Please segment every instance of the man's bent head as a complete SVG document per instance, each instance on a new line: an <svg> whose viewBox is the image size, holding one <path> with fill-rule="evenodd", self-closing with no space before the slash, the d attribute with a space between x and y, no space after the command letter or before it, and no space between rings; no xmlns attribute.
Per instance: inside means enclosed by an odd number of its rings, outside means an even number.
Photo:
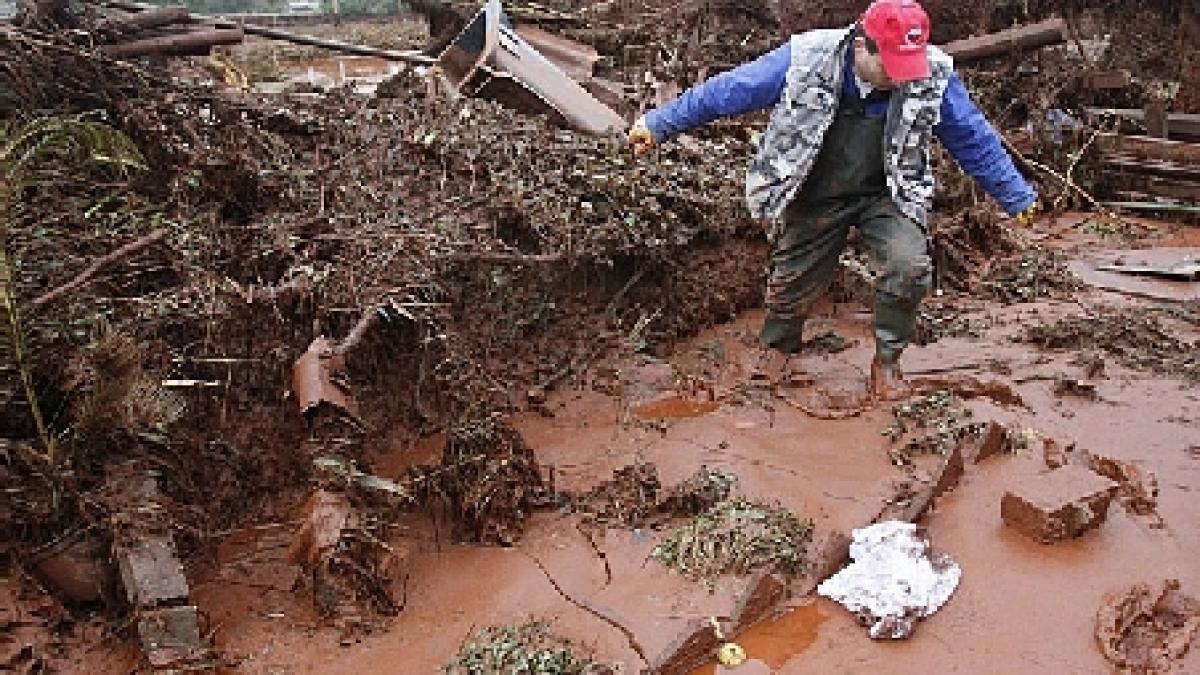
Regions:
<svg viewBox="0 0 1200 675"><path fill-rule="evenodd" d="M860 23L864 35L855 39L855 64L860 77L881 89L891 89L901 83L930 77L930 70L926 49L930 34L930 21L924 9L914 0L875 0L863 14Z"/></svg>

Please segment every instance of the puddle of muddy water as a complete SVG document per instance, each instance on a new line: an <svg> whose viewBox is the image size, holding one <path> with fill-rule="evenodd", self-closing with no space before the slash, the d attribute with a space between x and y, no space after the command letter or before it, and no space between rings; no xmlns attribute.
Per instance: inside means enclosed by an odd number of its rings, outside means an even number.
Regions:
<svg viewBox="0 0 1200 675"><path fill-rule="evenodd" d="M737 643L744 648L748 657L763 662L774 671L779 668L814 644L818 636L821 625L830 618L817 601L796 607L779 618L759 623L736 639ZM715 675L717 666L713 663L693 671L692 675Z"/></svg>
<svg viewBox="0 0 1200 675"><path fill-rule="evenodd" d="M641 419L674 419L699 417L710 413L718 409L721 405L719 401L699 401L691 400L678 396L653 401L636 407L634 413Z"/></svg>

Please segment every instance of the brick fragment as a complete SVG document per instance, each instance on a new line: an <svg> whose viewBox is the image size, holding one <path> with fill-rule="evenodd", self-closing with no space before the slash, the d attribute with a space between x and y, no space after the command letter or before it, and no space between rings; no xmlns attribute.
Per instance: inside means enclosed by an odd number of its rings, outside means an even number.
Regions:
<svg viewBox="0 0 1200 675"><path fill-rule="evenodd" d="M1026 481L1004 495L1001 502L1001 515L1004 522L1040 542L1049 543L1077 536L1100 525L1106 518L1109 505L1119 489L1116 483L1082 467L1068 465Z"/></svg>
<svg viewBox="0 0 1200 675"><path fill-rule="evenodd" d="M169 534L160 535L146 534L131 542L117 545L115 551L119 571L130 602L134 607L153 607L188 599L189 588Z"/></svg>

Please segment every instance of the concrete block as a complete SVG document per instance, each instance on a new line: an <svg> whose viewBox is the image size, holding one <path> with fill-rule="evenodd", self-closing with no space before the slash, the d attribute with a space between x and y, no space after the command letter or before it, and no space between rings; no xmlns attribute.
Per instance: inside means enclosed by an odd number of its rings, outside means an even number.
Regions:
<svg viewBox="0 0 1200 675"><path fill-rule="evenodd" d="M1005 494L1001 503L1001 515L1004 522L1040 542L1049 543L1077 536L1100 525L1106 518L1109 506L1118 489L1116 483L1089 470L1075 465L1068 465L1025 481Z"/></svg>

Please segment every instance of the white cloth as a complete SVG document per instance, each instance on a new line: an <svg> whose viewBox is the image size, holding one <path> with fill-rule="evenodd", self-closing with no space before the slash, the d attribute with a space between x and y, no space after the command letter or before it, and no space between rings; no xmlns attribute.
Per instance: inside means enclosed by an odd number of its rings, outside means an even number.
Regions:
<svg viewBox="0 0 1200 675"><path fill-rule="evenodd" d="M931 558L928 541L917 535L915 524L898 521L886 521L854 531L850 552L853 562L818 586L817 593L841 604L869 624L868 632L871 638L908 638L919 619L933 614L948 600L958 585L961 575L960 567L944 553Z"/></svg>

